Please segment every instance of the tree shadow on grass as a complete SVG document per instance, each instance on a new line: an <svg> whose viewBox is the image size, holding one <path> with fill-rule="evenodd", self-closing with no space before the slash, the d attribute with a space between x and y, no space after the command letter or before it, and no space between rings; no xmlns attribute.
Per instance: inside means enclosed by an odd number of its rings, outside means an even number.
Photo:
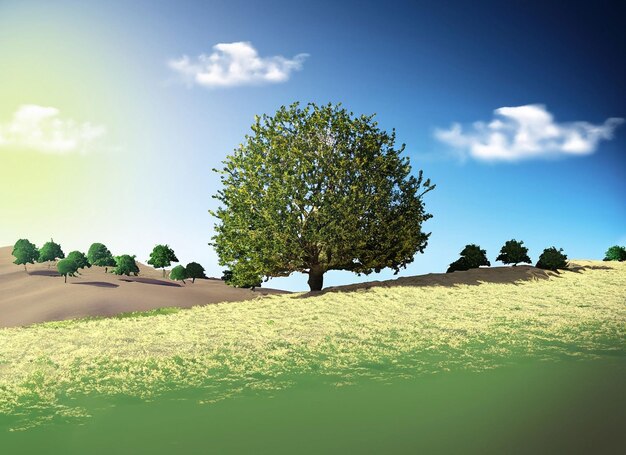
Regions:
<svg viewBox="0 0 626 455"><path fill-rule="evenodd" d="M117 284L105 282L100 282L97 281L93 282L75 282L71 284L84 285L85 285L97 287L110 288L116 288L120 286Z"/></svg>
<svg viewBox="0 0 626 455"><path fill-rule="evenodd" d="M148 278L136 277L129 277L127 278L120 278L119 281L130 282L134 282L146 284L165 286L174 287L182 287L180 284L161 280Z"/></svg>
<svg viewBox="0 0 626 455"><path fill-rule="evenodd" d="M518 285L522 282L530 281L545 280L551 277L558 277L559 273L547 270L539 269L532 266L521 265L514 267L497 267L473 269L465 271L458 271L451 273L434 273L423 275L399 278L391 280L367 282L326 288L321 291L304 293L297 297L303 298L321 295L332 292L351 292L361 290L366 290L376 287L427 287L440 286L451 287L461 285L479 285L485 283L493 283Z"/></svg>

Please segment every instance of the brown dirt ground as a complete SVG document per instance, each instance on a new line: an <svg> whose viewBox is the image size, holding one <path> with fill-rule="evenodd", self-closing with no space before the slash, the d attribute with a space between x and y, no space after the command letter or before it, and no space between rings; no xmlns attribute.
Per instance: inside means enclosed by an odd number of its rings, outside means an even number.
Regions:
<svg viewBox="0 0 626 455"><path fill-rule="evenodd" d="M62 320L94 316L110 316L125 312L150 310L163 307L176 307L187 308L198 305L254 299L264 295L286 292L272 289L258 288L254 291L230 287L218 279L196 279L193 285L189 279L183 284L162 277L162 272L138 262L140 273L138 277L117 276L110 273L105 274L103 267L94 267L81 270L81 275L69 277L66 285L62 276L58 275L54 263L49 269L47 263L27 265L28 274L22 265L13 265L12 247L1 247L0 252L0 327L22 326L40 322Z"/></svg>

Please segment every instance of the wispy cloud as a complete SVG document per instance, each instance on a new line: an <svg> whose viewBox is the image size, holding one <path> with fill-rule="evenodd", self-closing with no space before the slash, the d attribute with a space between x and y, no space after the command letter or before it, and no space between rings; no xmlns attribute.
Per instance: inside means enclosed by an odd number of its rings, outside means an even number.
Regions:
<svg viewBox="0 0 626 455"><path fill-rule="evenodd" d="M610 140L616 127L625 120L621 118L609 118L603 124L597 125L583 121L564 123L557 123L543 105L532 104L516 107L502 107L494 111L494 118L490 123L476 122L465 131L459 123L455 123L448 129L436 129L434 134L438 140L451 146L460 152L462 157L470 156L478 160L491 161L517 161L526 159L568 155L587 155L596 151L600 140Z"/></svg>
<svg viewBox="0 0 626 455"><path fill-rule="evenodd" d="M8 123L0 123L0 148L6 147L30 149L46 153L61 154L86 151L86 148L96 140L105 134L105 127L87 122L80 123L71 119L63 118L57 108L29 104L31 105L20 105Z"/></svg>
<svg viewBox="0 0 626 455"><path fill-rule="evenodd" d="M168 66L181 75L187 83L213 88L279 83L287 81L293 71L300 70L308 54L299 54L290 59L280 56L260 57L256 49L248 42L235 42L231 43L219 43L213 47L213 52L209 55L202 54L194 60L185 55L178 59L170 60Z"/></svg>

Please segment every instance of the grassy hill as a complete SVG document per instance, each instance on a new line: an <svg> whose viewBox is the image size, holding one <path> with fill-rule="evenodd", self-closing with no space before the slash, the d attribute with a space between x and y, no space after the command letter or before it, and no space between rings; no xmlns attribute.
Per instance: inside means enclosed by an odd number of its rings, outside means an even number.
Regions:
<svg viewBox="0 0 626 455"><path fill-rule="evenodd" d="M171 314L128 318L52 322L21 328L0 329L0 413L13 414L24 412L32 418L45 410L46 418L76 416L82 412L67 399L87 394L150 397L168 391L193 387L206 388L210 400L219 400L245 389L271 390L287 387L294 378L319 375L335 378L338 384L348 384L356 378L365 376L373 378L407 377L451 370L483 370L527 359L591 358L626 354L626 263L575 261L570 270L559 273L547 273L528 267L508 272L486 269L450 274L450 279L474 284L443 285L425 277L338 289L315 296L297 295L277 295L254 301L194 307ZM492 278L500 273L516 273L526 277L526 281L504 282Z"/></svg>

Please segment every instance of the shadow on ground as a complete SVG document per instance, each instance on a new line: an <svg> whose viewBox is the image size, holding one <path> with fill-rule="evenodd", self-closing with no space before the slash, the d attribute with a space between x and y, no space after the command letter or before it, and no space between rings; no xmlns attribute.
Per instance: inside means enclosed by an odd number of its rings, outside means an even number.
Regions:
<svg viewBox="0 0 626 455"><path fill-rule="evenodd" d="M84 285L107 288L116 288L120 286L117 284L105 282L100 282L95 281L91 282L76 282L71 284Z"/></svg>
<svg viewBox="0 0 626 455"><path fill-rule="evenodd" d="M129 282L134 282L146 284L165 286L174 287L181 287L181 285L176 283L155 279L150 278L134 277L128 278L120 278L120 281Z"/></svg>

